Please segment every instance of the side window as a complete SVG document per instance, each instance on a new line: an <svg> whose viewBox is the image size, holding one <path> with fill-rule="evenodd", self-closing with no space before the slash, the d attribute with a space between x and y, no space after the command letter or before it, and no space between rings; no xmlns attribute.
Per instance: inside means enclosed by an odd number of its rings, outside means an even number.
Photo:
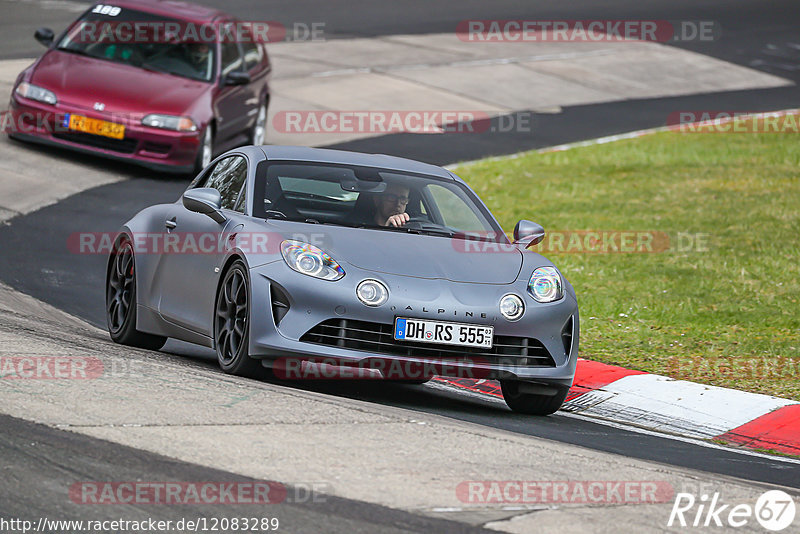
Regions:
<svg viewBox="0 0 800 534"><path fill-rule="evenodd" d="M243 54L245 66L245 70L248 71L257 66L262 60L263 55L262 48L259 44L252 42L246 38L242 43Z"/></svg>
<svg viewBox="0 0 800 534"><path fill-rule="evenodd" d="M227 41L222 43L221 58L221 62L222 76L224 76L231 72L241 70L242 60L237 43Z"/></svg>
<svg viewBox="0 0 800 534"><path fill-rule="evenodd" d="M204 187L217 189L220 193L221 197L221 208L231 210L238 208L238 211L243 212L245 203L241 202L237 207L237 201L245 183L247 174L247 164L245 158L241 156L233 156L219 161L203 181L201 179L195 187Z"/></svg>

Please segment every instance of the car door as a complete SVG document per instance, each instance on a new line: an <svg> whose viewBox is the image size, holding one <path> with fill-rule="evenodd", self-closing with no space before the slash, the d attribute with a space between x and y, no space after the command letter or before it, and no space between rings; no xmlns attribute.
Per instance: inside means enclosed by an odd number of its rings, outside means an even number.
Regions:
<svg viewBox="0 0 800 534"><path fill-rule="evenodd" d="M251 119L251 115L257 112L257 102L253 102L253 82L236 85L228 85L226 80L232 72L245 73L242 52L239 44L229 39L224 39L220 46L220 64L219 89L215 105L215 114L217 118L216 144L218 149L223 149L231 143L236 136L246 131Z"/></svg>
<svg viewBox="0 0 800 534"><path fill-rule="evenodd" d="M247 161L243 155L234 155L218 161L191 186L216 188L221 193L221 209L228 219L223 223L218 223L206 215L189 211L180 203L174 205L165 222L166 235L164 245L158 273L160 292L159 311L164 319L198 333L208 336L212 335L212 320L216 294L217 281L229 247L229 238L242 223L241 217L244 210L244 202L239 202L245 185L247 173ZM178 246L167 245L169 239Z"/></svg>

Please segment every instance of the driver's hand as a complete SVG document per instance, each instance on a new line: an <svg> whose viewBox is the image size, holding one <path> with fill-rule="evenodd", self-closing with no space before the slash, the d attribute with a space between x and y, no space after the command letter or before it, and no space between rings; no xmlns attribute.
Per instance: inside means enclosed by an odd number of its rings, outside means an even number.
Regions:
<svg viewBox="0 0 800 534"><path fill-rule="evenodd" d="M386 226L400 227L405 225L410 219L409 213L401 213L390 216L387 220Z"/></svg>

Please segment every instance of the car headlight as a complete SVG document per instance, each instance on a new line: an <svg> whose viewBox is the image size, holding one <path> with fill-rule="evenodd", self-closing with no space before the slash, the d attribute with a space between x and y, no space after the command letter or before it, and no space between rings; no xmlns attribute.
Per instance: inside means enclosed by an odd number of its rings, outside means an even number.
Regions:
<svg viewBox="0 0 800 534"><path fill-rule="evenodd" d="M556 268L552 267L540 267L533 272L528 284L528 291L535 300L542 303L552 302L563 298L563 287L560 275Z"/></svg>
<svg viewBox="0 0 800 534"><path fill-rule="evenodd" d="M509 321L515 321L521 318L525 310L523 301L520 297L514 294L507 294L501 298L499 306L501 314Z"/></svg>
<svg viewBox="0 0 800 534"><path fill-rule="evenodd" d="M54 105L57 103L56 95L51 91L26 82L22 82L16 87L15 92L21 96L30 99Z"/></svg>
<svg viewBox="0 0 800 534"><path fill-rule="evenodd" d="M302 242L289 240L286 240L281 243L281 253L288 266L299 273L326 280L337 280L342 278L345 274L344 270L336 261L323 251L314 245Z"/></svg>
<svg viewBox="0 0 800 534"><path fill-rule="evenodd" d="M193 120L187 117L176 116L157 114L152 114L145 116L142 120L142 124L151 127L178 131L191 132L197 131L198 127Z"/></svg>
<svg viewBox="0 0 800 534"><path fill-rule="evenodd" d="M377 280L371 279L367 279L359 283L356 290L357 296L362 303L368 306L375 307L382 305L388 300L388 289L384 284Z"/></svg>

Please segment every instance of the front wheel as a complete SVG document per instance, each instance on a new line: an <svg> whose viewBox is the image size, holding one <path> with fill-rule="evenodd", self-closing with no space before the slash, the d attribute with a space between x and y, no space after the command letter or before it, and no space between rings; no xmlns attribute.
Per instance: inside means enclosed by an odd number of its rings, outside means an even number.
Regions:
<svg viewBox="0 0 800 534"><path fill-rule="evenodd" d="M117 343L150 350L159 350L167 342L165 337L144 333L136 330L137 315L136 300L136 283L135 260L131 243L128 239L123 239L114 249L107 273L106 310L108 332L112 340Z"/></svg>
<svg viewBox="0 0 800 534"><path fill-rule="evenodd" d="M563 405L570 388L562 387L558 387L557 391L553 394L536 393L524 392L525 384L519 381L501 380L501 387L504 399L507 405L515 412L533 415L549 415L555 413Z"/></svg>
<svg viewBox="0 0 800 534"><path fill-rule="evenodd" d="M214 331L215 346L219 364L222 370L227 373L239 376L255 376L261 372L262 367L259 361L249 357L249 281L246 266L242 261L236 260L226 272L219 288L215 306Z"/></svg>
<svg viewBox="0 0 800 534"><path fill-rule="evenodd" d="M196 157L193 171L195 176L198 174L210 164L213 158L214 146L214 133L212 125L210 123L205 129L201 138L201 142Z"/></svg>
<svg viewBox="0 0 800 534"><path fill-rule="evenodd" d="M259 108L257 118L251 131L249 136L251 144L258 146L265 144L267 121L267 108L266 103L262 103Z"/></svg>

